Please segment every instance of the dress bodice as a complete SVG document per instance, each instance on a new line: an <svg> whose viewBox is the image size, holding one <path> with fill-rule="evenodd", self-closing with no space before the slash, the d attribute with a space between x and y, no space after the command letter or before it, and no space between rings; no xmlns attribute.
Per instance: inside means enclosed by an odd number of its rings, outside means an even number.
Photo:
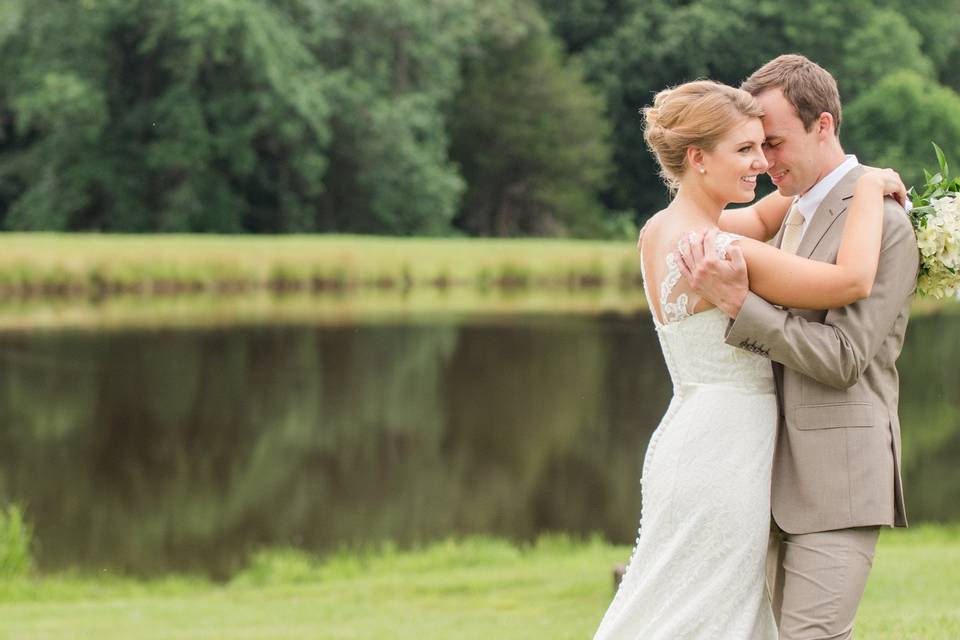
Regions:
<svg viewBox="0 0 960 640"><path fill-rule="evenodd" d="M687 385L717 385L734 387L740 390L769 393L774 391L773 371L769 360L756 354L725 344L725 335L729 321L725 314L716 307L709 310L690 315L681 320L657 326L657 331L664 357L674 388Z"/></svg>

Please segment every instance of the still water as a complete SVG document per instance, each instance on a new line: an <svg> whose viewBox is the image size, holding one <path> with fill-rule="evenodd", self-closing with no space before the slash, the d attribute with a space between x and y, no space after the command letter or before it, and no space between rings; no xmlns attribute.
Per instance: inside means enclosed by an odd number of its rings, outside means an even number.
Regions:
<svg viewBox="0 0 960 640"><path fill-rule="evenodd" d="M393 540L403 546L456 534L487 533L525 541L547 531L586 535L597 531L619 544L633 542L639 511L639 477L644 448L670 397L670 385L648 315L431 317L412 322L348 326L282 326L204 330L8 333L0 337L0 501L22 502L35 527L41 570L76 568L146 575L190 571L224 578L241 566L252 549L292 545L316 552ZM960 314L914 317L900 362L905 479L911 521L960 521L960 383Z"/></svg>

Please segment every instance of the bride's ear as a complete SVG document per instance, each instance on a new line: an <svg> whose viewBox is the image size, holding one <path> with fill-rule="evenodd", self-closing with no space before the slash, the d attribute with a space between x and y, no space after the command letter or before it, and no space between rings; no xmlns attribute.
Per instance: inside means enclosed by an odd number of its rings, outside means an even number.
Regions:
<svg viewBox="0 0 960 640"><path fill-rule="evenodd" d="M704 154L703 150L697 147L689 146L691 147L687 147L686 156L688 167L693 171L701 174L705 173L704 160Z"/></svg>

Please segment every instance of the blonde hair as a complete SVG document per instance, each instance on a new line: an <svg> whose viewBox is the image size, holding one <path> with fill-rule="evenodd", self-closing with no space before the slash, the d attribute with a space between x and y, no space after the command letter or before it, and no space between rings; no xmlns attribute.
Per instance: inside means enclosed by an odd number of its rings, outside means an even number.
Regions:
<svg viewBox="0 0 960 640"><path fill-rule="evenodd" d="M762 117L763 111L759 104L748 92L717 82L706 80L698 80L660 91L655 97L653 105L642 110L645 121L644 139L660 165L660 175L672 192L678 188L680 179L687 170L687 148L696 147L708 151L713 150L721 138L745 118Z"/></svg>
<svg viewBox="0 0 960 640"><path fill-rule="evenodd" d="M784 54L770 61L752 74L742 83L741 88L755 96L769 89L779 88L788 102L793 106L806 131L820 118L821 113L830 113L834 121L835 135L839 136L841 120L841 104L836 81L830 73L804 56L796 54Z"/></svg>

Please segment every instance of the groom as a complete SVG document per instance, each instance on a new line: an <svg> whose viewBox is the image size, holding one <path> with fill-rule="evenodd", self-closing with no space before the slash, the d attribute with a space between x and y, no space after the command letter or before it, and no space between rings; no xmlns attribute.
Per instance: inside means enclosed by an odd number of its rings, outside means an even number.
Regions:
<svg viewBox="0 0 960 640"><path fill-rule="evenodd" d="M732 262L718 259L710 235L684 253L682 271L693 288L732 318L726 334L726 343L771 358L777 383L780 415L772 478L772 530L768 574L781 640L850 639L855 616L873 560L880 526L907 526L900 473L900 426L898 416L898 375L894 364L902 348L918 267L918 248L908 217L896 202L886 199L879 267L870 297L846 307L824 311L778 308L749 291L745 263L737 251ZM857 178L863 171L854 156L845 156L838 136L842 112L836 82L827 71L801 55L785 55L772 60L751 75L742 85L764 108L765 149L769 175L780 194L796 198L774 243L783 250L818 261L836 262L846 211Z"/></svg>

